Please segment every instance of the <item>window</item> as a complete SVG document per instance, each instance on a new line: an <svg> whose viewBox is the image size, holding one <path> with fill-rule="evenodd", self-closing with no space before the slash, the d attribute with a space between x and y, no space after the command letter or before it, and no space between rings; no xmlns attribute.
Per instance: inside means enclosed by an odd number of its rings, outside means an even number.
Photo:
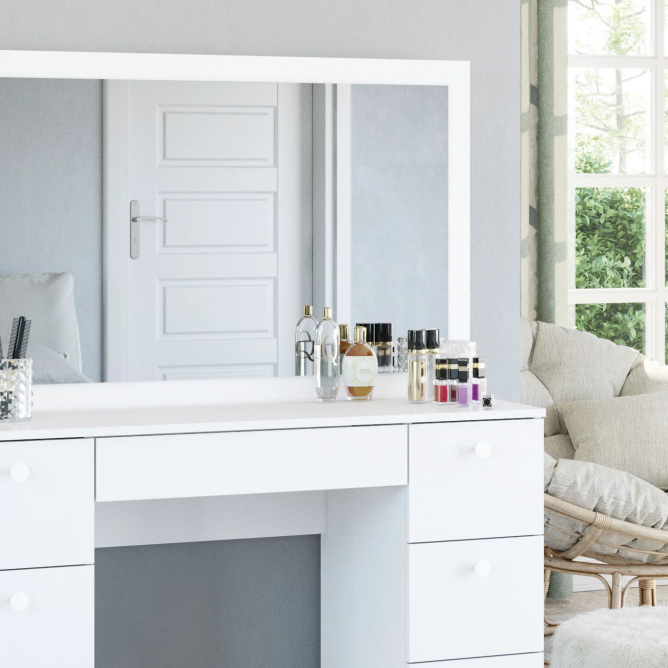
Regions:
<svg viewBox="0 0 668 668"><path fill-rule="evenodd" d="M666 26L668 0L569 0L569 188L572 219L570 241L571 286L569 300L577 328L634 348L658 360L668 361L668 237L666 219L668 212L668 30Z"/></svg>

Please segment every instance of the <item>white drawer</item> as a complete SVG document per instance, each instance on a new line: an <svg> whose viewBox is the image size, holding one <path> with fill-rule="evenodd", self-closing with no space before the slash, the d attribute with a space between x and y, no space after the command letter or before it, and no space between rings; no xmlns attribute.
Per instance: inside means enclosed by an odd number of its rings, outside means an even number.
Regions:
<svg viewBox="0 0 668 668"><path fill-rule="evenodd" d="M475 659L466 659L462 660L430 662L425 664L406 664L406 668L418 668L422 666L425 668L543 668L544 664L544 660L543 653L537 653L518 655L490 657Z"/></svg>
<svg viewBox="0 0 668 668"><path fill-rule="evenodd" d="M410 474L408 539L410 543L543 534L543 432L542 419L410 425L409 468Z"/></svg>
<svg viewBox="0 0 668 668"><path fill-rule="evenodd" d="M0 665L13 668L94 668L94 566L72 567L7 571L0 573Z"/></svg>
<svg viewBox="0 0 668 668"><path fill-rule="evenodd" d="M407 485L407 427L403 425L386 426L310 429L133 437L96 439L96 501L114 501L336 489L402 485Z"/></svg>
<svg viewBox="0 0 668 668"><path fill-rule="evenodd" d="M94 563L94 445L93 440L66 440L14 442L0 444L0 556L0 570L7 569L89 564Z"/></svg>
<svg viewBox="0 0 668 668"><path fill-rule="evenodd" d="M408 659L409 663L539 652L543 651L543 537L523 537L486 540L408 545ZM491 571L485 576L485 563L489 565Z"/></svg>

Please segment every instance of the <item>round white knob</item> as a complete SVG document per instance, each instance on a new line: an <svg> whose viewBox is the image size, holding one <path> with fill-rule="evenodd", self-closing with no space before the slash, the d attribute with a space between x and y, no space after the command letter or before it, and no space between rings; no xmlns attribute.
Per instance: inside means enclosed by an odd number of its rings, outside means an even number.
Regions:
<svg viewBox="0 0 668 668"><path fill-rule="evenodd" d="M475 565L474 570L477 576L481 578L487 578L491 573L491 565L488 561L484 560L479 560Z"/></svg>
<svg viewBox="0 0 668 668"><path fill-rule="evenodd" d="M24 592L17 592L11 596L10 601L10 605L13 610L19 612L25 611L29 606L30 600L28 595Z"/></svg>
<svg viewBox="0 0 668 668"><path fill-rule="evenodd" d="M490 457L491 451L491 446L487 441L482 441L475 444L474 451L476 456L481 459L486 459Z"/></svg>
<svg viewBox="0 0 668 668"><path fill-rule="evenodd" d="M28 478L30 474L30 469L26 464L22 463L15 463L10 469L10 476L13 481L19 483L25 482Z"/></svg>

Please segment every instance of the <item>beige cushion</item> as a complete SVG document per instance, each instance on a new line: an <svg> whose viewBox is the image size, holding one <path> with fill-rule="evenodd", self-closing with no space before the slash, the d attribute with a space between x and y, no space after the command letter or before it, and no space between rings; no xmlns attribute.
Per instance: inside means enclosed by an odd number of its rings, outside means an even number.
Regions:
<svg viewBox="0 0 668 668"><path fill-rule="evenodd" d="M668 489L668 392L644 395L623 397L600 401L584 401L561 404L558 407L572 440L577 460L591 462L630 473L662 489Z"/></svg>
<svg viewBox="0 0 668 668"><path fill-rule="evenodd" d="M80 371L82 367L79 337L74 298L74 285L72 276L69 272L59 273L0 275L0 335L3 345L3 352L6 353L13 318L23 315L32 321L29 346L41 344L59 353L67 354L69 362Z"/></svg>
<svg viewBox="0 0 668 668"><path fill-rule="evenodd" d="M539 322L537 328L533 352L530 363L530 369L544 384L556 404L586 400L609 399L618 396L629 372L638 355L636 351L596 337L588 333Z"/></svg>
<svg viewBox="0 0 668 668"><path fill-rule="evenodd" d="M668 392L668 367L655 361L648 359L643 356L640 364L637 364L630 372L621 390L621 396L629 396L662 392Z"/></svg>
<svg viewBox="0 0 668 668"><path fill-rule="evenodd" d="M520 388L520 400L522 404L544 408L546 409L546 416L544 422L544 435L546 437L561 433L561 430L556 406L550 394L547 389L539 379L529 370L523 370L520 374L521 383Z"/></svg>
<svg viewBox="0 0 668 668"><path fill-rule="evenodd" d="M574 459L575 455L575 450L570 437L564 434L558 434L544 439L544 450L547 454L556 459Z"/></svg>

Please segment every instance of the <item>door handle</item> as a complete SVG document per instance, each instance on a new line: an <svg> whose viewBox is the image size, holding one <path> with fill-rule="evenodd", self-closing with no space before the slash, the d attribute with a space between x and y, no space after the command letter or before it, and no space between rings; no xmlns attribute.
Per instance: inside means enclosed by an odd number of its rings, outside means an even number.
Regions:
<svg viewBox="0 0 668 668"><path fill-rule="evenodd" d="M140 213L139 200L132 200L130 203L130 255L131 259L138 259L140 256L140 222L159 221L167 222L166 218L154 216L141 216Z"/></svg>

